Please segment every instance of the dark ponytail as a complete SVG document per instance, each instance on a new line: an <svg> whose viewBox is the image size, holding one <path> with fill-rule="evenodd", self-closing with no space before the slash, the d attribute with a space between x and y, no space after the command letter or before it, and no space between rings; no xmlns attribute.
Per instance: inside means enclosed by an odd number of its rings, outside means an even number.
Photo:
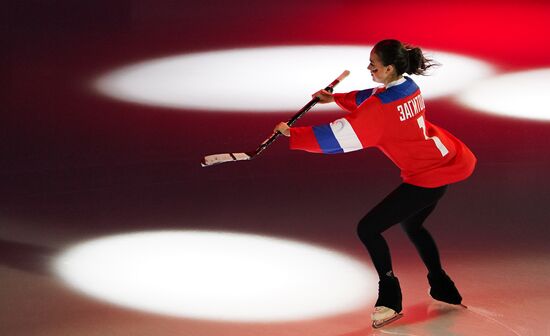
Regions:
<svg viewBox="0 0 550 336"><path fill-rule="evenodd" d="M397 40L388 39L378 42L374 47L374 51L385 66L394 65L398 76L405 73L419 75L426 75L426 72L429 68L440 65L433 60L425 57L421 49L417 47L406 45Z"/></svg>

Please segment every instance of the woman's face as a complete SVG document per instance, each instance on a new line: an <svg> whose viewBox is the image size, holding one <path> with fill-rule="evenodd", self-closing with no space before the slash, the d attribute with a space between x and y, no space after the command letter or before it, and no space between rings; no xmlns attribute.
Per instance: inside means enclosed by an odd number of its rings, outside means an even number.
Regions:
<svg viewBox="0 0 550 336"><path fill-rule="evenodd" d="M395 75L394 71L394 67L392 65L384 66L381 60L377 54L372 50L370 54L370 63L368 69L370 70L373 81L380 83L386 84L394 80Z"/></svg>

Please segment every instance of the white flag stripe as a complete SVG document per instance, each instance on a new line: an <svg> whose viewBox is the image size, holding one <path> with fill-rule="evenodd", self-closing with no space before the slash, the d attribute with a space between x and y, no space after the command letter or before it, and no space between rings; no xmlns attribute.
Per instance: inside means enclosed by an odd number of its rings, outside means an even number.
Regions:
<svg viewBox="0 0 550 336"><path fill-rule="evenodd" d="M345 118L341 118L331 123L330 127L334 135L340 146L344 152L348 152L362 149L363 147L353 128L349 122Z"/></svg>

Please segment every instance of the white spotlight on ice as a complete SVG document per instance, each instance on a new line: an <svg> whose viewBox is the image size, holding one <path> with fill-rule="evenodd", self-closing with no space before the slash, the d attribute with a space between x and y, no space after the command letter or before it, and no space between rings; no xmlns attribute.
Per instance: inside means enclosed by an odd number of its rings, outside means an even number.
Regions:
<svg viewBox="0 0 550 336"><path fill-rule="evenodd" d="M465 92L460 94L458 100L468 107L488 113L511 117L550 121L550 106L547 102L550 89L550 68L540 69L506 74L481 81L469 87Z"/></svg>
<svg viewBox="0 0 550 336"><path fill-rule="evenodd" d="M195 231L159 231L116 235L85 242L68 249L55 260L54 269L69 285L86 294L119 305L165 315L202 319L244 321L267 321L298 320L340 313L362 307L369 302L376 293L377 278L375 273L357 261L339 253L304 243L249 234Z"/></svg>
<svg viewBox="0 0 550 336"><path fill-rule="evenodd" d="M342 92L372 87L380 85L372 82L367 68L371 46L315 46L311 45L251 48L206 52L180 55L150 60L117 69L98 78L93 85L102 93L113 98L144 104L176 108L227 111L281 111L296 110L309 100L309 96L346 69L351 70L351 76L338 87L337 91ZM425 97L436 97L454 93L475 81L492 73L492 69L487 63L468 57L444 52L424 50L443 65L428 78L414 76L421 87Z"/></svg>

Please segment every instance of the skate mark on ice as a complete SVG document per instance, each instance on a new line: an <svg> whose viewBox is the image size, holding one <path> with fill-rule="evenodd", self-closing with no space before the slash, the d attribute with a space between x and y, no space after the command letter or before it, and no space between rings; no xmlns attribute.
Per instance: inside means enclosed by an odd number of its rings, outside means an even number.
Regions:
<svg viewBox="0 0 550 336"><path fill-rule="evenodd" d="M503 327L518 336L523 336L511 327L503 323L495 318L495 317L502 316L503 315L486 310L485 309L476 307L468 306L468 310L477 315L480 316L485 319L493 322Z"/></svg>
<svg viewBox="0 0 550 336"><path fill-rule="evenodd" d="M385 330L379 329L381 330L376 330L379 332L385 334L393 335L406 336L421 336L419 335L409 333L401 332L391 331Z"/></svg>

